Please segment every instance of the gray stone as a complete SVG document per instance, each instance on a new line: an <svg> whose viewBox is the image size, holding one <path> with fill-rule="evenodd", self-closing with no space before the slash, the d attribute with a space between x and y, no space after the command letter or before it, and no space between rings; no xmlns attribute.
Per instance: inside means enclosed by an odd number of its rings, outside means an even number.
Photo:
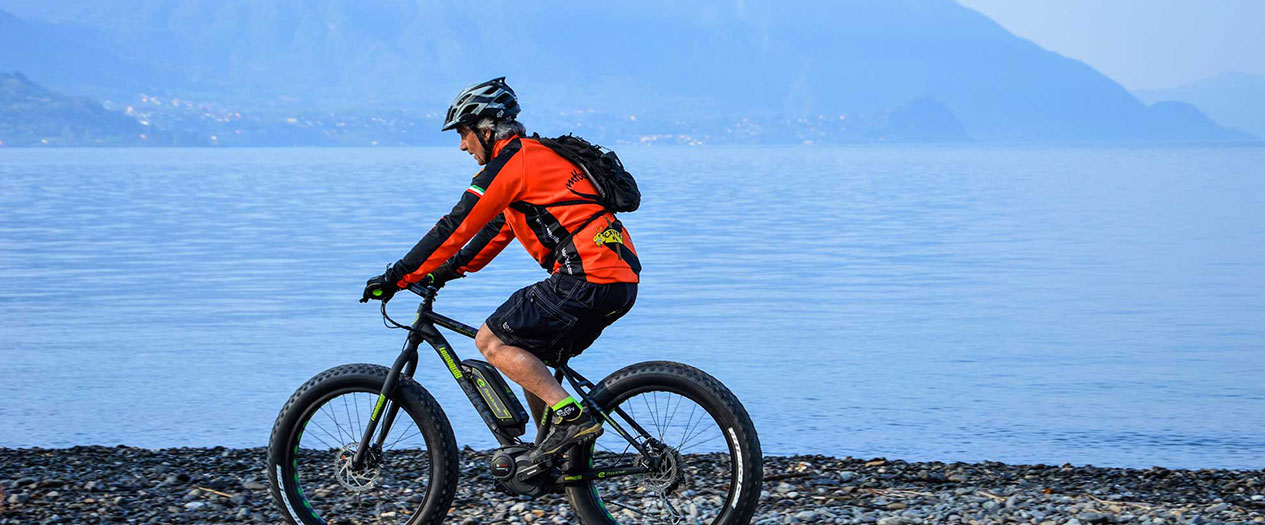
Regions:
<svg viewBox="0 0 1265 525"><path fill-rule="evenodd" d="M1090 523L1101 523L1109 520L1106 515L1094 512L1081 512L1077 517L1080 521Z"/></svg>
<svg viewBox="0 0 1265 525"><path fill-rule="evenodd" d="M249 490L264 490L268 488L268 486L261 482L253 480L249 480L242 483L241 485L244 489Z"/></svg>

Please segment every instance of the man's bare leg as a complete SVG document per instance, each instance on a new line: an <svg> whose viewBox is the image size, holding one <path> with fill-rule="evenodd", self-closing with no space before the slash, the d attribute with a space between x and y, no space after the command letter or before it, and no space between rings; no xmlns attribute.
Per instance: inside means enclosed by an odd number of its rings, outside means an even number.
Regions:
<svg viewBox="0 0 1265 525"><path fill-rule="evenodd" d="M529 411L537 429L541 427L543 423L543 419L547 406L544 401L524 388L523 391L527 400Z"/></svg>
<svg viewBox="0 0 1265 525"><path fill-rule="evenodd" d="M525 349L506 344L488 329L485 323L479 330L475 339L476 345L486 359L494 366L515 382L544 402L548 406L553 406L565 400L570 396L555 379L543 362Z"/></svg>

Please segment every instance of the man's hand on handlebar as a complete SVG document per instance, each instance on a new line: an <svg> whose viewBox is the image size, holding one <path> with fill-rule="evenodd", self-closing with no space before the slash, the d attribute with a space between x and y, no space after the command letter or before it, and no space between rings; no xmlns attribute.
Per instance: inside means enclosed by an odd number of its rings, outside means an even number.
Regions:
<svg viewBox="0 0 1265 525"><path fill-rule="evenodd" d="M382 275L376 276L368 280L360 302L364 303L372 299L388 302L398 290L396 283L390 276L392 267L388 266L387 272ZM418 282L413 284L409 288L416 286L429 287L440 289L449 281L465 276L455 271L448 265L443 265Z"/></svg>
<svg viewBox="0 0 1265 525"><path fill-rule="evenodd" d="M389 282L385 274L368 279L360 302L365 303L372 299L379 300L385 303L389 301L398 289L394 282Z"/></svg>
<svg viewBox="0 0 1265 525"><path fill-rule="evenodd" d="M465 277L451 268L448 264L444 264L433 272L427 275L426 279L422 280L422 284L435 287L437 289L442 288L447 282Z"/></svg>

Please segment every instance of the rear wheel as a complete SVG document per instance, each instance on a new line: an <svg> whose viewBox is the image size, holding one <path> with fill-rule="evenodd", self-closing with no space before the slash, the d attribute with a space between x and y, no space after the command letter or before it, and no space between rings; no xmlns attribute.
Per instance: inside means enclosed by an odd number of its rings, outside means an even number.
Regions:
<svg viewBox="0 0 1265 525"><path fill-rule="evenodd" d="M732 393L715 378L696 368L673 362L648 362L631 365L610 375L594 388L593 398L608 416L635 436L659 463L650 473L615 477L567 487L567 495L576 513L584 524L657 524L664 523L719 524L748 523L754 513L761 489L762 457L758 437L746 411ZM566 467L571 472L643 464L647 460L608 424L603 435L591 445L574 452ZM613 412L616 406L650 435L643 438L625 418Z"/></svg>
<svg viewBox="0 0 1265 525"><path fill-rule="evenodd" d="M295 392L280 413L274 426L268 450L268 472L275 502L289 522L305 524L356 523L440 524L453 500L458 474L458 458L453 432L438 404L422 387L409 378L401 378L392 396L378 400L389 369L368 363L338 366L315 376ZM393 407L399 409L381 447L370 448L366 465L353 469L351 462L370 417L379 420L379 434Z"/></svg>

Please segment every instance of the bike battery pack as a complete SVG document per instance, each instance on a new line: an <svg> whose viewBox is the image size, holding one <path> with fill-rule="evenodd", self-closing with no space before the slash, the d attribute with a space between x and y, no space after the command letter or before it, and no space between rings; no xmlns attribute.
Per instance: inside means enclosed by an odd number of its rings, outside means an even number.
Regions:
<svg viewBox="0 0 1265 525"><path fill-rule="evenodd" d="M461 362L461 367L464 373L470 375L480 395L486 402L496 420L497 425L512 437L522 436L525 432L528 415L521 403L496 368L487 362L473 359L467 359Z"/></svg>

